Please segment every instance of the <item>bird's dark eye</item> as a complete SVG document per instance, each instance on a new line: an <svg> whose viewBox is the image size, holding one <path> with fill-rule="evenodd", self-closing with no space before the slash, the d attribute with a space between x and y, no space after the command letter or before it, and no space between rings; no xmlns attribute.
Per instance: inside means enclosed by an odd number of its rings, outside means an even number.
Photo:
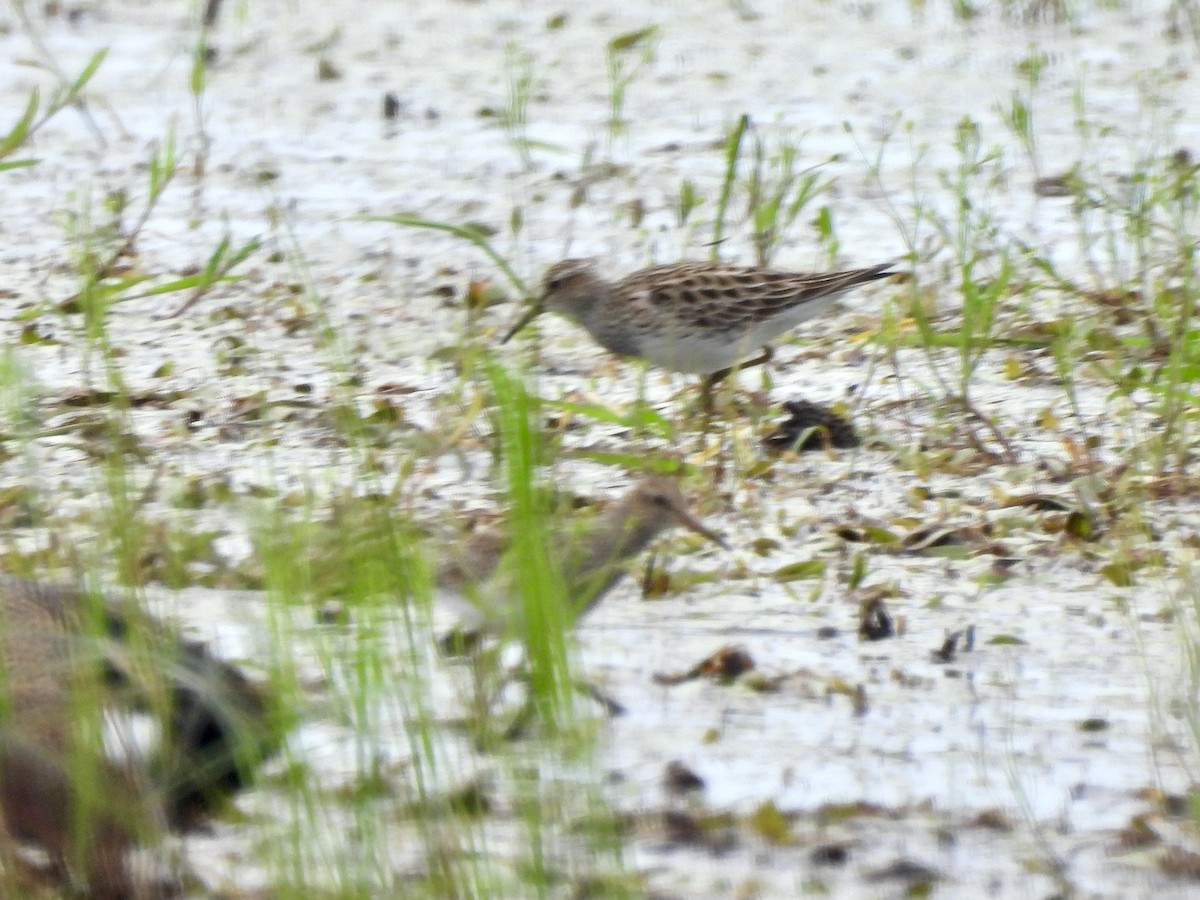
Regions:
<svg viewBox="0 0 1200 900"><path fill-rule="evenodd" d="M546 287L549 292L553 292L558 290L564 285L564 279L560 277L556 277L548 280L546 286Z"/></svg>

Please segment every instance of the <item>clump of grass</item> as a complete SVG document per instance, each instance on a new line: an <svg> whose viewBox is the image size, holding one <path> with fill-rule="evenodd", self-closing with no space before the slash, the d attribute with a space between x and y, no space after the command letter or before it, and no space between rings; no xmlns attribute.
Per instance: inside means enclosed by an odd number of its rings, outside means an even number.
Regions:
<svg viewBox="0 0 1200 900"><path fill-rule="evenodd" d="M188 87L192 102L192 109L198 145L192 168L198 195L202 187L211 141L206 129L205 94L208 81L208 68L213 50L210 41L211 33L216 24L220 2L210 2L200 19L193 48Z"/></svg>
<svg viewBox="0 0 1200 900"><path fill-rule="evenodd" d="M234 271L245 263L260 247L257 237L236 246L229 235L224 236L198 273L167 279L139 270L129 271L128 260L137 256L137 241L173 181L179 165L174 133L171 129L162 142L153 146L147 159L145 192L141 207L132 223L124 220L131 206L127 190L109 192L103 207L108 215L106 221L96 222L91 198L84 197L78 208L64 219L69 244L75 252L74 265L81 281L78 293L63 301L35 306L22 315L26 321L49 312L68 315L82 313L82 332L91 342L106 342L105 322L109 309L115 305L139 299L187 294L173 314L186 312L217 285L237 280Z"/></svg>
<svg viewBox="0 0 1200 900"><path fill-rule="evenodd" d="M713 222L713 231L711 245L712 260L718 259L724 238L728 208L736 182L743 141L750 126L750 116L743 114L727 136L725 142L725 163L724 176Z"/></svg>
<svg viewBox="0 0 1200 900"><path fill-rule="evenodd" d="M527 169L532 165L531 145L527 136L528 110L534 83L534 57L527 51L522 51L511 41L505 47L505 66L507 89L507 102L500 114L501 123L509 137L510 142L517 151L523 166Z"/></svg>
<svg viewBox="0 0 1200 900"><path fill-rule="evenodd" d="M1001 119L1023 146L1029 159L1035 180L1040 180L1041 174L1040 157L1037 146L1037 131L1035 127L1034 106L1034 98L1041 79L1041 75L1048 62L1048 57L1043 53L1032 52L1017 67L1026 80L1024 93L1012 92L1008 107L998 106L997 111Z"/></svg>
<svg viewBox="0 0 1200 900"><path fill-rule="evenodd" d="M24 110L6 134L0 138L0 171L36 165L36 159L7 159L30 140L43 126L65 108L82 105L83 92L105 58L107 51L102 50L95 53L77 76L69 81L64 77L47 103L43 107L40 93L36 88L31 90Z"/></svg>
<svg viewBox="0 0 1200 900"><path fill-rule="evenodd" d="M106 143L101 131L91 116L85 94L86 87L106 57L107 50L96 51L77 76L71 77L60 66L35 25L24 0L15 0L12 6L21 23L23 33L34 49L39 67L50 74L57 85L44 109L40 108L40 92L35 89L31 93L24 113L5 139L0 142L0 171L13 166L3 164L4 157L23 144L60 111L70 106L76 110L101 146ZM14 165L28 165L33 161L19 161Z"/></svg>
<svg viewBox="0 0 1200 900"><path fill-rule="evenodd" d="M987 195L998 183L1002 176L1000 148L985 144L979 123L964 117L958 124L954 145L960 161L953 171L939 173L939 180L952 199L954 215L934 220L942 239L951 251L955 276L963 298L962 316L955 342L959 360L957 390L965 405L970 406L970 385L984 355L992 347L998 303L1009 293L1013 270L999 226L993 217ZM923 320L918 309L914 311L929 346L932 342L927 320Z"/></svg>
<svg viewBox="0 0 1200 900"><path fill-rule="evenodd" d="M566 588L548 546L545 511L534 488L534 474L546 462L537 425L539 417L537 399L495 363L488 371L497 407L496 418L501 444L513 538L512 551L522 612L520 636L529 660L531 702L548 725L559 726L571 716L573 685L567 651L568 615L562 599Z"/></svg>
<svg viewBox="0 0 1200 900"><path fill-rule="evenodd" d="M755 130L748 116L743 114L727 136L725 142L725 170L713 224L712 258L718 258L725 235L730 204L736 197L739 188L745 199L744 221L748 227L757 265L769 268L776 253L805 209L831 186L831 181L822 177L821 171L825 163L801 167L801 140L785 128L771 138ZM745 140L748 135L753 135L748 171L740 177ZM689 213L696 204L693 198L685 208ZM825 237L832 239L831 227ZM830 221L826 212L826 228Z"/></svg>
<svg viewBox="0 0 1200 900"><path fill-rule="evenodd" d="M1091 371L1112 383L1113 391L1138 406L1148 405L1163 424L1161 431L1148 433L1143 446L1155 472L1178 467L1190 453L1190 436L1194 427L1194 385L1200 378L1200 342L1196 337L1194 304L1188 301L1196 291L1194 235L1200 222L1200 200L1193 184L1199 167L1189 152L1170 149L1171 124L1156 120L1163 105L1149 95L1144 105L1153 119L1147 124L1148 142L1131 160L1129 176L1116 182L1089 163L1115 136L1110 130L1094 127L1081 86L1075 93L1076 123L1081 145L1079 157L1061 181L1067 188L1086 269L1084 274L1067 273L1044 248L1022 245L1022 256L1045 281L1045 288L1082 301L1082 308L1093 312L1059 322L1056 355L1061 359L1077 358L1081 348L1089 351Z"/></svg>
<svg viewBox="0 0 1200 900"><path fill-rule="evenodd" d="M785 131L773 146L766 138L756 136L752 167L746 183L748 218L752 224L751 237L755 250L757 266L769 266L787 234L807 206L829 188L831 182L820 175L822 164L800 168L801 142Z"/></svg>
<svg viewBox="0 0 1200 900"><path fill-rule="evenodd" d="M950 328L936 324L914 290L909 311L929 370L944 397L985 428L1010 463L1015 459L1012 444L999 425L975 407L971 388L986 356L995 347L997 318L1001 302L1013 293L1016 270L1013 260L1014 250L995 216L992 198L1005 178L1001 148L986 142L979 122L964 116L956 126L953 143L958 159L955 167L938 171L938 180L947 201L943 204L934 203L919 186L918 175L927 150L924 146L911 151L912 200L906 211L889 200L889 213L912 253L934 247L949 255L948 276L962 298L962 314ZM868 159L869 170L882 186L882 163L894 132L887 132L874 159ZM952 347L957 361L956 372L947 372L942 351ZM880 335L884 341L901 339L897 332L886 328Z"/></svg>
<svg viewBox="0 0 1200 900"><path fill-rule="evenodd" d="M397 214L388 216L368 216L362 217L364 221L387 222L402 226L443 232L465 241L483 252L508 280L520 296L527 296L529 292L525 282L517 273L505 257L493 247L485 231L477 227L446 222L408 214Z"/></svg>
<svg viewBox="0 0 1200 900"><path fill-rule="evenodd" d="M606 62L609 90L609 107L608 130L610 150L615 139L625 131L627 124L624 118L624 112L628 88L640 73L653 61L660 35L658 26L652 25L617 36L609 41L606 48Z"/></svg>
<svg viewBox="0 0 1200 900"><path fill-rule="evenodd" d="M412 808L426 811L409 823L425 863L417 881L436 894L542 892L565 877L575 878L619 866L619 842L601 828L587 842L565 835L557 825L562 805L598 821L613 819L597 789L564 788L558 779L536 774L587 758L593 734L588 720L578 715L570 650L570 620L555 559L551 512L539 483L555 452L554 434L543 432L541 400L482 347L472 352L476 362L476 399L489 424L496 474L502 483L514 539L511 555L517 573L505 638L519 642L527 664L527 693L534 718L525 740L514 744L501 735L492 696L509 675L492 654L477 656L472 666L473 695L464 694L461 709L446 709L431 699L444 664L433 654L425 612L431 590L431 563L422 553L428 546L395 510L395 500L406 493L403 482L385 488L371 462L371 438L354 414L329 420L348 446L361 450L363 471L353 493L338 505L342 518L325 522L310 508L307 523L282 524L277 518L263 535L286 535L289 544L268 552L279 559L264 578L270 591L277 576L280 593L312 598L293 609L310 609L313 598L340 595L357 635L384 634L390 621L399 620L406 665L402 676L377 674L385 664L377 643L358 643L353 657L332 651L327 655L331 676L350 664L357 675L340 692L364 735L360 779L373 780L380 774L370 763L379 703L401 711L410 753L410 774L398 788ZM459 803L445 789L459 777L446 752L447 720L462 717L478 748L507 769L505 807L515 810L525 836L520 854L494 857L488 848L493 821L486 815L458 816ZM351 813L374 844L355 849L363 862L337 877L350 890L357 884L368 894L387 872L378 865L386 856L387 827L378 823L393 807L368 792L354 797ZM483 252L521 295L526 285L481 229L410 216L376 217L378 221L445 232ZM302 851L298 845L272 865L297 892L307 877L291 877ZM296 812L329 803L328 799L310 792ZM333 348L333 366L350 365L349 359ZM410 477L416 466L401 464L402 480ZM376 573L360 585L358 573ZM303 831L305 823L297 818L292 827Z"/></svg>

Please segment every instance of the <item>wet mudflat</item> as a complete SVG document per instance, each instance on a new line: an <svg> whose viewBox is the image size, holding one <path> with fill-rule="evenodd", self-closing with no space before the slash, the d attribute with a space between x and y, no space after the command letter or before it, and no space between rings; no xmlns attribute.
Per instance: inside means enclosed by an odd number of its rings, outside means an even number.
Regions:
<svg viewBox="0 0 1200 900"><path fill-rule="evenodd" d="M535 894L524 868L534 833L521 803L537 795L553 813L538 834L567 894L595 886L671 896L1051 896L1186 896L1200 870L1189 790L1196 763L1195 485L1190 474L1193 205L1197 42L1163 2L1077 10L1059 20L1052 5L962 18L932 3L578 4L559 10L518 3L440 1L417 5L257 3L221 11L200 99L188 90L199 28L188 5L114 2L1 18L5 94L53 90L38 41L67 74L108 48L87 92L87 115L64 109L20 153L39 164L6 172L0 255L11 418L2 471L10 558L118 583L109 522L116 433L131 447L120 469L145 527L135 573L152 603L252 670L285 665L294 678L298 720L282 762L241 804L245 818L188 847L201 895L258 896L298 883L349 896L352 885L436 893L430 871L473 865L476 894ZM753 122L719 251L725 260L755 261L746 182L758 139L769 176L792 145L826 188L778 233L772 264L811 271L900 259L912 278L862 290L779 346L768 368L742 373L703 442L690 381L616 360L553 316L497 354L542 398L554 453L541 475L566 493L618 498L646 460L686 463L685 492L733 550L673 537L666 585L626 579L576 631L578 670L628 709L612 720L578 700L595 740L588 754L550 752L536 734L486 752L466 732L470 667L436 652L433 622L383 574L358 576L352 545L372 539L367 511L382 504L429 531L496 510L504 485L479 357L518 318L517 291L479 248L446 232L364 219L398 214L479 229L531 287L562 256L601 256L618 276L646 264L709 256L732 132L742 114ZM89 332L80 260L131 229L145 200L147 160L173 136L179 155L174 181L104 281L141 277L104 309L106 345ZM856 448L778 455L761 443L797 399L839 406L863 440ZM260 242L225 280L198 294L146 290L202 271L226 236L232 249ZM292 558L263 535L294 536L305 522L317 539ZM417 803L416 781L467 819L438 819ZM748 672L688 672L729 647ZM376 602L359 607L344 595L374 577ZM303 793L283 777L288 765L306 773Z"/></svg>

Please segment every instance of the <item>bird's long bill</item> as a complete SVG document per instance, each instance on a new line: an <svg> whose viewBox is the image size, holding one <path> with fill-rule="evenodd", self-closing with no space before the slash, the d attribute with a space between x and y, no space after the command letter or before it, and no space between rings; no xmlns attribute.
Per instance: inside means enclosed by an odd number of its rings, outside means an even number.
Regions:
<svg viewBox="0 0 1200 900"><path fill-rule="evenodd" d="M686 528L716 544L726 550L730 549L728 543L722 538L689 513L678 509L676 513L679 523Z"/></svg>
<svg viewBox="0 0 1200 900"><path fill-rule="evenodd" d="M505 344L543 311L543 302L539 299L532 304L530 308L518 321L501 340L501 345Z"/></svg>

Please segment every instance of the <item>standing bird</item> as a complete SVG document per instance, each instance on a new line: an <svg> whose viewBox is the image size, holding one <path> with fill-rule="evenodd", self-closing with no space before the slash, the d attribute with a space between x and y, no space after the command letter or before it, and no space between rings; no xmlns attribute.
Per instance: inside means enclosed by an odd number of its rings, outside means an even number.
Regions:
<svg viewBox="0 0 1200 900"><path fill-rule="evenodd" d="M621 501L608 509L589 527L548 544L548 552L559 552L558 568L562 576L564 619L569 628L592 611L625 574L624 564L649 546L659 535L676 526L683 526L728 550L726 542L691 514L675 480L653 475L636 484ZM446 562L437 573L438 584L456 591L470 606L458 605L462 624L439 642L445 650L454 652L476 645L483 633L503 633L522 612L517 580L522 577L506 536L492 529L472 536L459 554ZM621 705L587 682L577 685L615 715L624 711ZM520 732L532 712L531 698L506 731L510 737ZM477 695L480 672L477 668Z"/></svg>
<svg viewBox="0 0 1200 900"><path fill-rule="evenodd" d="M592 610L625 574L624 563L647 548L661 533L680 525L728 550L726 542L692 515L675 481L662 475L644 478L581 534L569 535L549 548L561 551L560 563L569 623L573 625ZM496 531L486 531L474 536L459 553L440 568L437 577L439 584L462 591L480 605L478 625L492 628L508 616L516 599L513 581L519 574L512 571L508 540Z"/></svg>
<svg viewBox="0 0 1200 900"><path fill-rule="evenodd" d="M130 871L130 851L170 827L185 827L223 795L248 782L254 764L273 748L263 696L235 668L212 657L202 646L107 600L70 588L0 577L0 809L7 838L39 844L63 880L84 882L92 900L163 897L171 891ZM149 715L156 723L161 750L146 769L107 755L101 737L101 714L117 708Z"/></svg>
<svg viewBox="0 0 1200 900"><path fill-rule="evenodd" d="M614 282L602 278L593 259L568 259L552 266L545 277L543 295L500 342L505 343L544 310L556 311L583 326L599 344L615 354L641 358L662 369L706 376L706 394L736 366L756 365L769 359L769 352L742 363L746 356L772 339L823 312L838 297L856 286L895 275L890 263L867 268L823 274L793 273L713 262L689 262L644 268Z"/></svg>

